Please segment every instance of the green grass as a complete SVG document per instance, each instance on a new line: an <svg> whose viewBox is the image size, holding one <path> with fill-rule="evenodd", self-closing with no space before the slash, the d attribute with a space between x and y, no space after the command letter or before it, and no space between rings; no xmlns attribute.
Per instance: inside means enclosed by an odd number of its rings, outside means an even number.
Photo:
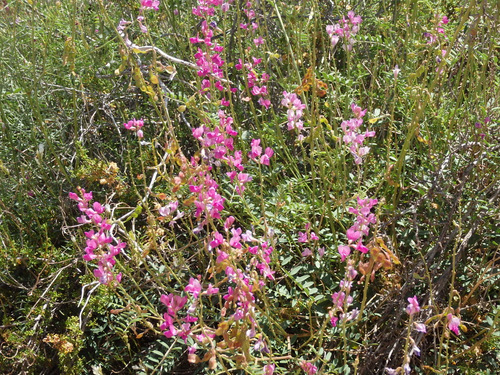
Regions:
<svg viewBox="0 0 500 375"><path fill-rule="evenodd" d="M143 10L146 34L139 29L140 1L7 1L0 5L0 327L0 373L52 374L109 373L236 373L261 374L264 365L275 364L277 374L302 374L301 361L311 361L322 374L383 374L385 368L411 367L413 374L497 373L499 356L499 163L499 9L493 2L457 1L424 2L262 1L253 3L255 34L238 26L246 21L245 2L210 17L215 42L222 46L224 93L212 87L209 96L200 93L202 82L194 67L199 44L188 41L204 31L199 17L191 13L196 1L162 0L159 11ZM94 192L94 200L109 205L104 215L114 223L113 235L127 243L114 268L124 276L118 286L99 286L93 272L97 263L82 260L88 226L77 225L78 207L67 195L80 187ZM332 298L347 270L336 248L347 243L346 232L356 217L348 211L357 197L378 199L375 222L363 242L372 250L366 255L354 250L349 258L359 273L350 292L359 316L331 327ZM214 340L197 345L200 363L189 363L187 349L194 339L166 338L160 328L166 308L159 299L162 294L188 295L183 288L198 275L205 290L209 282L220 287L220 294L199 299L196 328L217 331ZM212 129L219 123L220 98L230 100L225 112L234 119L234 150L241 150L245 170L253 179L240 197L226 174L235 168L208 155L191 133L202 124ZM274 247L270 264L275 280L265 279L254 266L252 254L228 247L229 261L221 264L209 246L215 230L224 235L224 220L232 214L238 227ZM235 309L222 298L232 284L226 277L226 265L244 271L252 281L265 284L255 295L254 311L239 322L229 321ZM200 232L191 186L202 169L218 183L217 191L225 200L221 219L208 219ZM325 96L313 89L298 95L305 106L303 139L288 129L286 108L281 105L283 91L292 92L302 84L309 67L326 86ZM341 122L353 117L350 106L354 102L367 111L361 130L374 130L377 135L364 141L371 149L358 166L342 139ZM333 48L325 26L338 23L350 8L363 19L352 50L343 50L343 39ZM236 66L240 59L252 63L252 56L263 60L252 68L258 77L266 74L270 109L263 109L248 86L250 77ZM268 167L249 160L252 138L275 151ZM415 294L423 308L412 320L427 324L427 334L415 333L405 307ZM157 209L177 200L184 215L170 226ZM133 118L145 120L143 142L122 125ZM296 241L308 222L320 240L307 244ZM447 313L461 317L460 336L449 332ZM134 20L123 35L116 29L121 19ZM270 353L255 351L257 337L262 337ZM154 46L157 51L131 49L127 38L137 46ZM257 336L250 337L250 318L255 319ZM449 23L438 26L439 16L448 16ZM409 354L414 344L420 348L422 355ZM265 42L257 47L252 39L262 36ZM436 34L437 40L430 44L426 33ZM301 256L308 246L314 256ZM376 258L377 250L392 256ZM239 90L229 95L228 85Z"/></svg>

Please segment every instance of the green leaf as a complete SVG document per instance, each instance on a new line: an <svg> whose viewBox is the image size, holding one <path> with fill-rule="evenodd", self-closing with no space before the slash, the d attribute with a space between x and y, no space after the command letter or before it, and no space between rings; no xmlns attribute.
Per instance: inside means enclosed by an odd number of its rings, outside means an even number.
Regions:
<svg viewBox="0 0 500 375"><path fill-rule="evenodd" d="M290 275L292 276L298 273L303 267L301 266L297 266L295 267L290 271Z"/></svg>
<svg viewBox="0 0 500 375"><path fill-rule="evenodd" d="M310 275L305 275L298 277L295 281L298 283L302 283L306 280L310 278ZM312 285L312 282L311 283Z"/></svg>

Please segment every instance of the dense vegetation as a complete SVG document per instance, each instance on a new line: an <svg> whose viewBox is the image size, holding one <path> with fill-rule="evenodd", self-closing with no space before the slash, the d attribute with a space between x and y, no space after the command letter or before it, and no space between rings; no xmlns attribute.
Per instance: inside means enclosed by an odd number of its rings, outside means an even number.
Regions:
<svg viewBox="0 0 500 375"><path fill-rule="evenodd" d="M500 359L500 142L499 5L494 1L418 1L132 0L2 0L0 10L0 374L480 374L498 374Z"/></svg>

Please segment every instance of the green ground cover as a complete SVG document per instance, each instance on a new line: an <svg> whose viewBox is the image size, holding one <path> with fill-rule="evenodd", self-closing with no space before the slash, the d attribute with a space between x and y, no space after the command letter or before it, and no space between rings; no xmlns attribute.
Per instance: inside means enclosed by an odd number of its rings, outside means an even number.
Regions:
<svg viewBox="0 0 500 375"><path fill-rule="evenodd" d="M500 370L500 206L499 5L494 1L406 1L142 0L2 0L0 12L0 374L497 374Z"/></svg>

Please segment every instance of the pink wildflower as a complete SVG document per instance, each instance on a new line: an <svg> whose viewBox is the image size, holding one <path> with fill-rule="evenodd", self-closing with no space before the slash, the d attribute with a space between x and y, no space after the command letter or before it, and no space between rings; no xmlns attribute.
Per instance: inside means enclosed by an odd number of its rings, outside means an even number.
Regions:
<svg viewBox="0 0 500 375"><path fill-rule="evenodd" d="M299 235L298 242L303 243L309 242L308 241L307 233L299 232Z"/></svg>
<svg viewBox="0 0 500 375"><path fill-rule="evenodd" d="M330 36L332 47L334 47L339 41L342 36L344 43L343 48L350 51L354 43L354 37L359 30L359 25L361 24L362 20L360 16L356 16L353 11L349 11L347 19L344 15L338 24L332 25L326 25L326 33Z"/></svg>
<svg viewBox="0 0 500 375"><path fill-rule="evenodd" d="M272 375L274 374L275 366L274 364L268 364L263 367L264 375Z"/></svg>
<svg viewBox="0 0 500 375"><path fill-rule="evenodd" d="M339 247L338 245L338 249L340 256L341 254L341 261L344 261L350 254L351 250L349 246L345 245L340 245Z"/></svg>
<svg viewBox="0 0 500 375"><path fill-rule="evenodd" d="M136 131L136 134L138 138L143 138L143 132L141 128L144 126L144 120L142 119L138 120L135 119L131 120L127 123L124 123L124 127L128 130Z"/></svg>
<svg viewBox="0 0 500 375"><path fill-rule="evenodd" d="M219 292L219 288L216 288L211 285L213 284L209 284L207 288L206 293L209 297L211 295L218 294Z"/></svg>
<svg viewBox="0 0 500 375"><path fill-rule="evenodd" d="M415 322L414 324L415 330L422 333L426 333L427 332L425 324L421 323L419 323Z"/></svg>
<svg viewBox="0 0 500 375"><path fill-rule="evenodd" d="M226 231L229 230L229 229L233 224L235 220L236 219L232 216L229 216L225 221L224 227Z"/></svg>
<svg viewBox="0 0 500 375"><path fill-rule="evenodd" d="M313 375L317 373L317 367L312 364L312 363L304 361L303 360L300 364L301 367L307 375Z"/></svg>
<svg viewBox="0 0 500 375"><path fill-rule="evenodd" d="M313 254L311 250L308 248L307 248L300 254L304 257L307 257L312 255Z"/></svg>
<svg viewBox="0 0 500 375"><path fill-rule="evenodd" d="M251 152L249 152L248 156L252 159L254 159L258 157L262 154L262 148L260 145L261 140L259 139L253 139L251 142Z"/></svg>
<svg viewBox="0 0 500 375"><path fill-rule="evenodd" d="M336 327L338 321L338 317L334 316L331 316L330 322L333 327Z"/></svg>
<svg viewBox="0 0 500 375"><path fill-rule="evenodd" d="M199 295L202 288L199 280L191 277L188 285L184 288L185 291L193 296L193 298L197 298Z"/></svg>
<svg viewBox="0 0 500 375"><path fill-rule="evenodd" d="M175 296L177 295L170 294L166 295L165 294L161 295L160 300L167 308L168 314L172 316L175 316L178 311L185 305L187 301L187 297Z"/></svg>
<svg viewBox="0 0 500 375"><path fill-rule="evenodd" d="M254 44L257 46L264 44L264 40L261 35L260 37L259 35L259 37L253 40Z"/></svg>
<svg viewBox="0 0 500 375"><path fill-rule="evenodd" d="M399 72L402 70L400 69L399 68L397 64L396 64L393 71L394 77L396 79L398 78Z"/></svg>
<svg viewBox="0 0 500 375"><path fill-rule="evenodd" d="M261 164L269 166L270 162L270 158L274 155L274 151L269 147L268 146L265 150L264 155L261 156L260 161Z"/></svg>
<svg viewBox="0 0 500 375"><path fill-rule="evenodd" d="M369 152L370 148L362 145L366 137L375 137L375 131L368 131L361 133L359 129L363 122L362 117L366 114L366 110L362 110L360 107L353 103L352 102L351 107L355 118L341 122L341 127L344 133L343 139L344 143L348 146L351 153L354 156L356 164L361 164L363 161L362 157L366 155Z"/></svg>
<svg viewBox="0 0 500 375"><path fill-rule="evenodd" d="M303 115L303 111L306 107L297 96L295 93L289 93L285 91L283 93L284 98L281 103L284 106L288 108L287 114L288 126L288 130L296 129L301 130L303 127L303 123L301 119L302 115Z"/></svg>
<svg viewBox="0 0 500 375"><path fill-rule="evenodd" d="M409 305L407 306L406 311L410 316L411 316L420 311L420 307L416 296L412 297L414 298L408 298Z"/></svg>
<svg viewBox="0 0 500 375"><path fill-rule="evenodd" d="M460 333L459 330L459 326L461 323L461 319L449 313L447 316L448 322L448 328L457 335L461 334Z"/></svg>
<svg viewBox="0 0 500 375"><path fill-rule="evenodd" d="M141 6L146 9L150 9L159 10L159 5L160 1L158 0L141 0Z"/></svg>

